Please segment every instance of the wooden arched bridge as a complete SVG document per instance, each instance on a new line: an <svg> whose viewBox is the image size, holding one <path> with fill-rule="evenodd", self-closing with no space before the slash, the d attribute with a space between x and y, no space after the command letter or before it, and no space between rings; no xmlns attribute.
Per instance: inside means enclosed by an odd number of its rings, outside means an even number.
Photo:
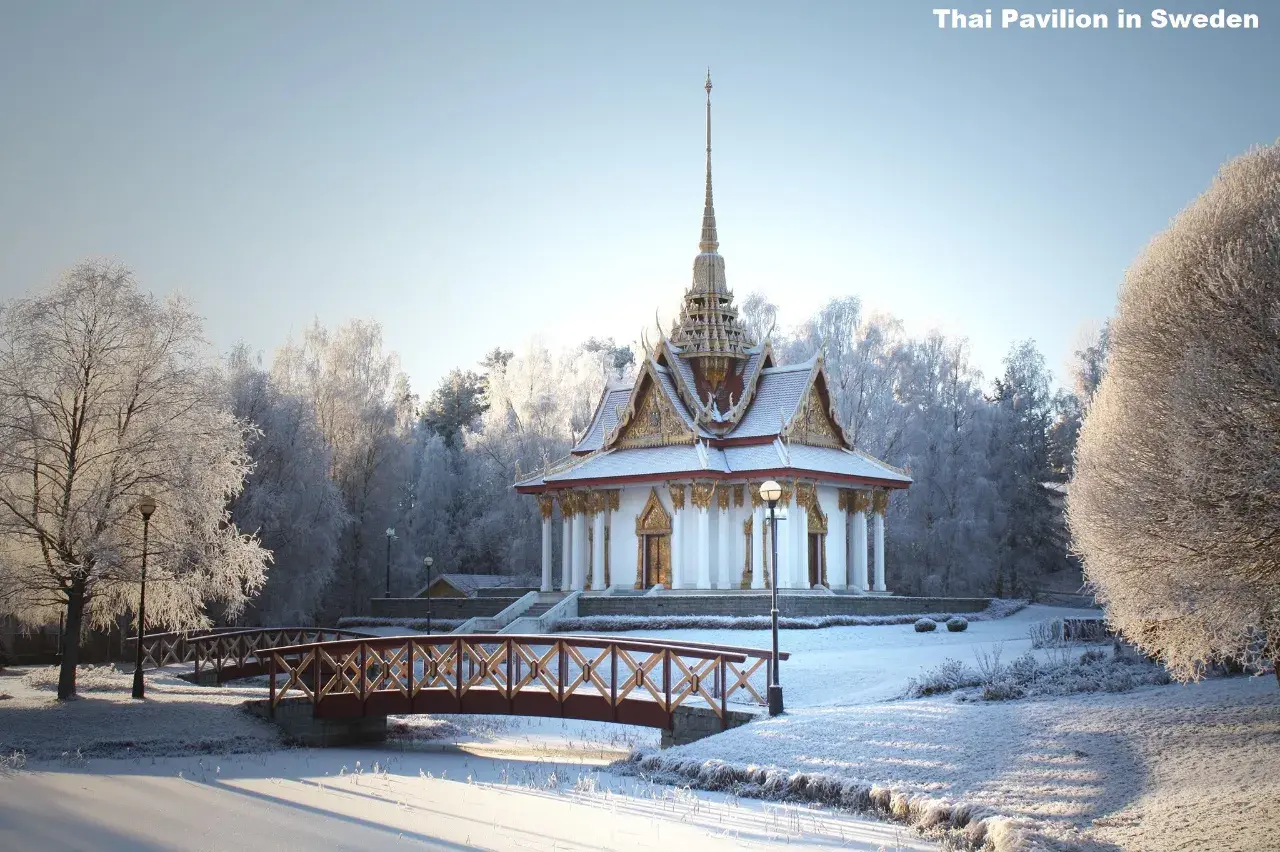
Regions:
<svg viewBox="0 0 1280 852"><path fill-rule="evenodd" d="M670 729L678 708L710 710L726 726L731 705L764 706L772 653L762 649L605 636L561 635L458 634L375 637L356 635L351 631L297 628L154 635L144 638L144 661L155 666L189 662L216 671L218 682L266 673L269 683L269 712L273 715L282 704L310 703L315 718L336 719L408 714L489 714L576 718Z"/></svg>

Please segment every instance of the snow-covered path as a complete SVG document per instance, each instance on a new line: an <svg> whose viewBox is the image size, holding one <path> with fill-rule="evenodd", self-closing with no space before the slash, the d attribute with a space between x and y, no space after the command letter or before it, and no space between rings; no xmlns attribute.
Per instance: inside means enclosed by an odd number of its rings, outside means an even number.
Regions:
<svg viewBox="0 0 1280 852"><path fill-rule="evenodd" d="M579 850L699 850L762 849L937 850L937 846L898 826L794 806L739 800L600 774L593 762L548 763L531 756L482 757L457 751L303 750L219 756L93 760L79 765L43 764L0 777L0 849L81 850L276 850L460 849Z"/></svg>

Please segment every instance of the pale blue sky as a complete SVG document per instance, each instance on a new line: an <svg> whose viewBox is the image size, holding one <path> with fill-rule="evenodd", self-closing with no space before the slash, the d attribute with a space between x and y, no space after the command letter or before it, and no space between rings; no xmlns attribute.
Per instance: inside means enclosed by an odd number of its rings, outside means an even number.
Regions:
<svg viewBox="0 0 1280 852"><path fill-rule="evenodd" d="M932 2L607 3L11 2L0 6L0 297L26 292L87 255L120 258L154 291L184 290L196 300L220 349L240 339L269 352L316 316L331 325L353 316L377 318L420 394L452 366L471 365L495 344L514 348L536 331L556 346L598 334L633 340L657 310L670 317L689 279L702 207L703 73L713 67L716 200L722 250L736 294L764 290L794 323L832 296L851 294L903 318L912 334L934 327L970 337L976 361L990 377L1012 340L1034 337L1059 373L1081 325L1108 316L1125 266L1229 157L1280 137L1274 85L1280 78L1280 8L1263 0L1239 0L1230 10L1261 13L1261 31L952 32L938 30ZM1123 3L1132 12L1200 5ZM1075 3L1076 10L1115 12L1114 4Z"/></svg>

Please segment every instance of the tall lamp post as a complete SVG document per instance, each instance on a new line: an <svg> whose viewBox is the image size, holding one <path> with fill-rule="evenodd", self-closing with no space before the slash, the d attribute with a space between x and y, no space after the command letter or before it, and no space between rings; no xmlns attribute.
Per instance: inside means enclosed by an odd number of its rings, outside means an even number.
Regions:
<svg viewBox="0 0 1280 852"><path fill-rule="evenodd" d="M145 690L143 675L143 634L145 619L146 570L149 530L149 520L156 508L156 501L147 494L139 500L137 507L143 522L143 545L141 563L140 595L138 615L135 668L132 689L132 699L145 699Z"/></svg>
<svg viewBox="0 0 1280 852"><path fill-rule="evenodd" d="M432 602L431 597L431 569L433 565L433 558L430 556L425 556L423 562L426 572L427 583L426 587L427 601L427 635L431 635Z"/></svg>
<svg viewBox="0 0 1280 852"><path fill-rule="evenodd" d="M768 504L770 519L770 531L772 555L771 609L772 657L770 672L771 678L767 688L768 712L771 717L781 714L784 708L783 693L779 680L779 661L778 558L776 506L782 494L782 487L775 480L768 480L761 485L759 493L762 499Z"/></svg>
<svg viewBox="0 0 1280 852"><path fill-rule="evenodd" d="M390 589L391 575L390 571L391 551L391 543L395 536L395 528L388 528L386 531L386 538L387 542L386 551L386 568L385 589L384 598L390 598Z"/></svg>

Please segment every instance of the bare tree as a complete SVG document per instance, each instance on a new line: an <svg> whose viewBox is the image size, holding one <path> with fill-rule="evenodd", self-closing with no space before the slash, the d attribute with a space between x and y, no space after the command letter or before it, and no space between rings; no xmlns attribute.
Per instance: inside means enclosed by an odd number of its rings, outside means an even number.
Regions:
<svg viewBox="0 0 1280 852"><path fill-rule="evenodd" d="M180 298L162 303L138 290L129 272L116 265L85 262L47 293L6 304L0 312L0 607L31 623L47 623L59 609L65 610L65 641L58 695L63 699L74 696L79 640L86 624L103 626L125 611L136 610L143 527L136 507L140 496L151 495L159 505L152 519L148 560L148 622L177 628L206 624L205 604L215 602L234 614L263 583L268 554L230 523L226 505L241 489L250 463L245 451L246 428L232 415L223 381L215 366L202 357L201 321Z"/></svg>
<svg viewBox="0 0 1280 852"><path fill-rule="evenodd" d="M1206 193L1184 210L1128 270L1110 335L1108 368L1083 424L1069 503L1070 526L1089 578L1107 607L1108 617L1128 638L1162 659L1179 678L1195 678L1208 661L1226 659L1255 664L1280 652L1280 365L1280 145L1253 151L1226 165Z"/></svg>

